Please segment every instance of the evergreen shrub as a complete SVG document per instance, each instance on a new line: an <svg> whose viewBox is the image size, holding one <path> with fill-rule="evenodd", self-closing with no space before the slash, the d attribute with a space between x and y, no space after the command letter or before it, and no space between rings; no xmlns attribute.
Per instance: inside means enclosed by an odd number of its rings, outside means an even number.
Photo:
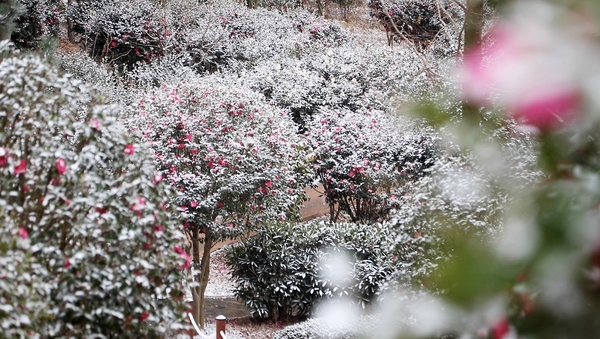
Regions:
<svg viewBox="0 0 600 339"><path fill-rule="evenodd" d="M232 267L232 274L236 282L235 295L245 303L253 317L261 319L291 319L310 315L315 305L325 298L350 296L354 303L364 306L377 298L383 285L391 273L392 259L384 245L389 237L388 230L376 225L366 225L347 223L328 223L315 221L306 223L281 223L266 225L258 230L256 235L241 243L228 249L226 256L227 264ZM337 253L345 253L350 259L346 267L348 273L347 277L331 277L328 273L333 269L327 260Z"/></svg>

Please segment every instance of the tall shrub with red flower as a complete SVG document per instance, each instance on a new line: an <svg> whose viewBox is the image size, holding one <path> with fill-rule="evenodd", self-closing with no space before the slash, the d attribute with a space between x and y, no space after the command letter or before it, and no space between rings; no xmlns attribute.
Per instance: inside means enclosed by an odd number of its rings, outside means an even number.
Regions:
<svg viewBox="0 0 600 339"><path fill-rule="evenodd" d="M324 194L330 207L330 219L335 222L342 212L352 221L366 223L381 222L387 219L391 210L397 207L399 201L393 192L407 182L422 176L427 168L433 165L436 159L436 144L438 137L425 129L420 129L417 124L404 120L396 119L380 111L374 110L357 113L341 109L336 111L324 111L316 115L307 127L307 136L313 152L311 162L319 183L323 185Z"/></svg>
<svg viewBox="0 0 600 339"><path fill-rule="evenodd" d="M0 313L4 334L25 331L45 337L95 337L130 336L156 338L165 337L184 325L180 266L187 260L172 248L183 241L183 234L174 226L164 205L170 194L166 184L153 182L156 169L146 152L126 152L132 144L116 121L115 108L101 104L97 96L84 85L58 73L35 56L14 52L5 43L1 46L0 75L0 189L0 226L1 242L0 272L4 272L0 293L4 296Z"/></svg>
<svg viewBox="0 0 600 339"><path fill-rule="evenodd" d="M194 311L199 324L204 324L203 311L204 292L208 281L210 249L217 241L242 235L266 221L293 219L299 217L299 208L304 199L305 146L287 112L266 104L261 96L247 89L220 85L222 76L174 85L165 85L157 89L152 89L140 98L131 114L125 117L127 127L138 136L139 140L151 144L163 180L179 193L171 202L178 210L180 223L192 242L193 269L196 285L192 288L194 299ZM204 246L203 254L199 249L202 242Z"/></svg>

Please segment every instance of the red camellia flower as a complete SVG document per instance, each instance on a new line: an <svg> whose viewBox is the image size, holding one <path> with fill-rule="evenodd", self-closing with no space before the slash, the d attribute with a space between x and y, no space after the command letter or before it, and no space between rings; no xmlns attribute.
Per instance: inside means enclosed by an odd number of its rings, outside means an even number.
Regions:
<svg viewBox="0 0 600 339"><path fill-rule="evenodd" d="M69 258L66 258L64 264L64 268L69 268L71 265Z"/></svg>
<svg viewBox="0 0 600 339"><path fill-rule="evenodd" d="M6 165L7 163L7 153L5 149L4 148L0 148L0 167L2 167Z"/></svg>
<svg viewBox="0 0 600 339"><path fill-rule="evenodd" d="M56 167L60 175L64 174L67 170L66 166L66 162L65 159L61 158L60 158L56 160Z"/></svg>
<svg viewBox="0 0 600 339"><path fill-rule="evenodd" d="M145 198L141 197L139 197L135 199L130 206L130 210L136 212L138 212L142 210L146 204L146 202Z"/></svg>
<svg viewBox="0 0 600 339"><path fill-rule="evenodd" d="M103 214L109 211L108 210L106 207L95 207L95 211L102 215Z"/></svg>
<svg viewBox="0 0 600 339"><path fill-rule="evenodd" d="M117 44L118 44L116 40L113 40L111 43L111 47L113 47L113 48L117 46Z"/></svg>
<svg viewBox="0 0 600 339"><path fill-rule="evenodd" d="M129 144L125 146L124 150L124 154L129 155L133 155L135 153L135 149L133 144Z"/></svg>
<svg viewBox="0 0 600 339"><path fill-rule="evenodd" d="M217 204L217 208L222 208L224 205L225 204L221 201L220 200Z"/></svg>
<svg viewBox="0 0 600 339"><path fill-rule="evenodd" d="M26 173L27 169L27 165L25 160L20 160L18 164L14 167L14 173L17 174L22 174Z"/></svg>
<svg viewBox="0 0 600 339"><path fill-rule="evenodd" d="M144 311L140 314L139 319L139 321L142 322L146 320L148 317L149 319L150 314L148 312Z"/></svg>

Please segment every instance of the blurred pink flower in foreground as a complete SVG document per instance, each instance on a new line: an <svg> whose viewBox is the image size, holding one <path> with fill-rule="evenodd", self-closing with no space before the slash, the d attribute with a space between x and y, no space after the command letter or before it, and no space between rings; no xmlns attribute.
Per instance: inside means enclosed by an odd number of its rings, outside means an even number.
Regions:
<svg viewBox="0 0 600 339"><path fill-rule="evenodd" d="M28 233L27 230L22 227L19 227L19 234L20 238L25 239L28 237Z"/></svg>
<svg viewBox="0 0 600 339"><path fill-rule="evenodd" d="M533 126L543 131L557 128L569 122L581 112L582 96L577 81L575 60L565 56L564 47L555 47L560 43L545 31L545 27L510 25L505 23L494 27L489 36L489 44L485 43L466 54L461 72L462 94L464 100L480 105L490 105L497 102L521 124Z"/></svg>

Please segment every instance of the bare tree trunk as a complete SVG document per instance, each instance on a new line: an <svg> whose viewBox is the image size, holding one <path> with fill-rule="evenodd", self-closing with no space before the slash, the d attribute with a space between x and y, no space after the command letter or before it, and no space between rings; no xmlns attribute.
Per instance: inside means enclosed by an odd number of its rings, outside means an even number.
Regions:
<svg viewBox="0 0 600 339"><path fill-rule="evenodd" d="M67 19L67 31L68 39L70 43L74 43L75 42L73 28L73 22L71 18L69 16ZM72 5L72 1L74 0L68 0L67 5L69 7L73 6Z"/></svg>
<svg viewBox="0 0 600 339"><path fill-rule="evenodd" d="M466 57L476 49L481 43L482 36L484 0L467 0L464 27L464 51L463 56ZM463 117L470 120L473 125L479 125L479 107L475 104L464 100L462 105L463 111Z"/></svg>
<svg viewBox="0 0 600 339"><path fill-rule="evenodd" d="M198 251L199 240L195 241L196 247L194 250L194 263L200 263L200 272L195 275L194 279L199 285L192 287L193 303L193 316L200 328L204 329L205 321L205 291L208 283L210 271L210 255L213 242L212 238L209 234L205 234L204 244L202 257L199 259L199 249ZM195 233L196 239L198 234L196 229Z"/></svg>
<svg viewBox="0 0 600 339"><path fill-rule="evenodd" d="M482 37L483 17L484 4L482 0L468 0L466 9L465 18L464 28L465 40L465 51L467 52L475 47L479 45Z"/></svg>

